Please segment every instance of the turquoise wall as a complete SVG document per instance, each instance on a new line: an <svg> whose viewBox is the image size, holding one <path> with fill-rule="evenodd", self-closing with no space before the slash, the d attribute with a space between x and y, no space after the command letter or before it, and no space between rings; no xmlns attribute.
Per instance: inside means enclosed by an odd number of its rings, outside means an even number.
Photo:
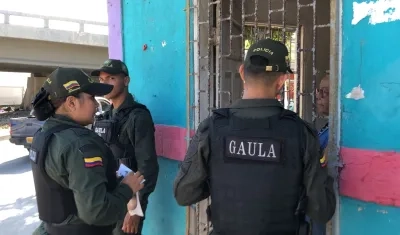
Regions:
<svg viewBox="0 0 400 235"><path fill-rule="evenodd" d="M186 127L186 101L187 97L186 90L186 52L186 23L185 0L122 0L123 21L122 25L124 60L130 69L131 81L130 90L138 100L148 106L151 111L156 124L171 126L171 133ZM156 189L150 198L143 234L150 235L185 235L186 217L186 209L177 205L172 193L172 184L178 170L178 161L159 157L160 172ZM180 140L185 145L185 139Z"/></svg>
<svg viewBox="0 0 400 235"><path fill-rule="evenodd" d="M400 49L399 45L400 31L400 1L372 0L342 0L342 33L341 80L341 91L339 95L341 100L341 156L345 165L341 175L341 194L346 196L341 198L340 224L340 235L400 235L400 192L399 188L400 170L400 156L399 152L400 124L400 80L398 73L400 66ZM360 86L365 95L360 99L355 99L350 96L351 91Z"/></svg>

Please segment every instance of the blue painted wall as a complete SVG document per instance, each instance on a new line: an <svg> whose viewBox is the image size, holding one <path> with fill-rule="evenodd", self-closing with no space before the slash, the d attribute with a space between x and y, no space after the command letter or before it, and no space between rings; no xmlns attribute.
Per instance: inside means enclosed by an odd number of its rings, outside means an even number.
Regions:
<svg viewBox="0 0 400 235"><path fill-rule="evenodd" d="M340 226L340 235L400 235L400 209L396 207L383 206L372 203L363 202L346 197L342 197L341 202L342 204L340 214L341 221Z"/></svg>
<svg viewBox="0 0 400 235"><path fill-rule="evenodd" d="M147 105L151 111L156 124L176 126L186 129L186 40L186 25L185 0L122 0L124 60L130 69L131 79L130 91L134 94L139 101ZM178 162L159 157L160 172L156 189L150 198L143 234L150 235L185 235L186 217L186 209L177 205L173 197L172 184L178 170ZM146 43L147 49L143 48Z"/></svg>
<svg viewBox="0 0 400 235"><path fill-rule="evenodd" d="M123 34L124 60L129 67L131 76L131 85L130 89L140 101L146 104L151 110L156 123L184 127L186 127L186 25L185 0L171 0L167 1L159 0L123 0L122 10L123 12ZM147 44L147 50L143 50L144 44Z"/></svg>
<svg viewBox="0 0 400 235"><path fill-rule="evenodd" d="M386 150L396 151L400 150L398 142L400 138L400 79L397 72L400 67L400 49L399 45L400 31L400 21L376 23L376 15L372 20L369 15L352 25L355 16L354 11L360 14L360 10L354 9L354 3L368 3L373 8L378 9L372 5L384 2L383 0L342 0L343 11L342 20L342 57L341 102L342 106L341 127L341 146L346 147L381 151ZM340 235L400 235L400 208L384 206L352 199L345 197L341 197L340 226ZM375 174L374 178L377 178L382 185L387 185L386 178L376 174L380 172L373 169L375 165L380 165L374 161L387 156L372 154L370 164L365 164L369 169L368 174ZM364 91L365 98L360 100L348 99L344 97L359 84ZM385 11L378 10L380 14L400 11L399 4L393 1ZM398 172L394 165L392 169L386 171ZM395 197L397 189L393 189L393 197ZM376 14L371 10L369 14ZM364 190L375 190L372 188ZM386 199L382 196L382 200Z"/></svg>
<svg viewBox="0 0 400 235"><path fill-rule="evenodd" d="M144 235L184 235L186 227L186 211L184 207L178 206L173 196L172 183L177 173L178 169L177 161L176 161L161 157L159 159L160 169L158 181L156 189L150 197L143 232Z"/></svg>
<svg viewBox="0 0 400 235"><path fill-rule="evenodd" d="M400 31L400 21L396 21L387 23L382 23L373 25L369 23L370 17L363 18L357 25L352 25L353 13L353 2L366 2L373 3L382 2L382 0L369 1L363 0L342 0L343 4L342 47L342 91L341 95L342 99L342 145L347 147L380 150L400 150L400 146L398 143L400 136L400 127L399 123L400 117L400 79L398 75L400 66L400 49L399 45ZM358 101L344 98L346 94L360 84L365 91L365 98Z"/></svg>

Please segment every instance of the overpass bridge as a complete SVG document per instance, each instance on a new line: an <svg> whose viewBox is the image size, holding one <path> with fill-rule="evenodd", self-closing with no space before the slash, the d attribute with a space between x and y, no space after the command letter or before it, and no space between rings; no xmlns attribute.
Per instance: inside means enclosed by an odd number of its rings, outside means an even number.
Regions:
<svg viewBox="0 0 400 235"><path fill-rule="evenodd" d="M108 56L108 28L107 23L86 21L82 20L38 15L0 10L0 71L23 72L46 74L50 72L55 68L59 66L72 67L78 67L88 70L96 69Z"/></svg>

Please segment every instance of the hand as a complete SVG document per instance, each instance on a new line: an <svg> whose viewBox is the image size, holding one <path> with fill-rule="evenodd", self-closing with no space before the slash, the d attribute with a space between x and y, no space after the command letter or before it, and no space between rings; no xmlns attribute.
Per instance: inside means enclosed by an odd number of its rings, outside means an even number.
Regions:
<svg viewBox="0 0 400 235"><path fill-rule="evenodd" d="M144 186L144 184L141 184L144 178L141 174L140 172L136 172L135 175L132 171L125 176L121 182L128 185L132 190L135 193L142 189Z"/></svg>
<svg viewBox="0 0 400 235"><path fill-rule="evenodd" d="M140 217L136 215L132 216L131 217L129 213L127 213L124 219L122 230L123 231L126 233L131 234L136 234L138 231L140 221Z"/></svg>

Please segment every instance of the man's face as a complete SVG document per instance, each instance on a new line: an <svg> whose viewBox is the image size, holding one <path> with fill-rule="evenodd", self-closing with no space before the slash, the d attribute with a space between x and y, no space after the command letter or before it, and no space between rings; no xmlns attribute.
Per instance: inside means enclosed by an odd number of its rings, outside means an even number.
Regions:
<svg viewBox="0 0 400 235"><path fill-rule="evenodd" d="M99 82L102 83L106 84L113 85L113 90L108 94L104 96L104 97L108 99L112 99L117 97L124 92L124 91L128 85L129 81L129 77L125 76L124 74L120 74L114 75L103 72L101 72L99 76Z"/></svg>
<svg viewBox="0 0 400 235"><path fill-rule="evenodd" d="M329 77L325 76L321 81L319 85L319 87L316 91L316 95L317 111L319 115L328 116L329 114Z"/></svg>

